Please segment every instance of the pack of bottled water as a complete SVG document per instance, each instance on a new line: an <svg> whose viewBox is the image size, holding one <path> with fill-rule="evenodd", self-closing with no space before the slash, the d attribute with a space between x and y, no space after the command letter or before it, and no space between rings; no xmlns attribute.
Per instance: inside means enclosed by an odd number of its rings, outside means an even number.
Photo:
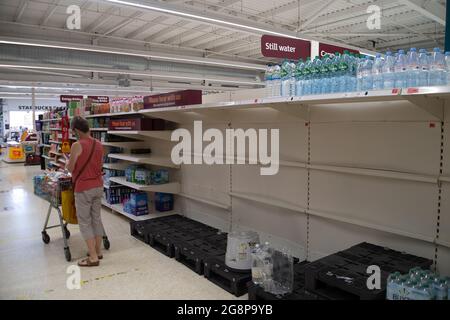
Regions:
<svg viewBox="0 0 450 320"><path fill-rule="evenodd" d="M410 270L408 274L403 275L398 272L390 274L387 281L387 300L450 300L450 277L441 277L429 270L423 270L417 267Z"/></svg>
<svg viewBox="0 0 450 320"><path fill-rule="evenodd" d="M443 53L438 47L431 52L421 49L412 48L407 52L400 50L396 53L389 51L384 56L377 54L374 58L344 51L343 54L326 55L323 57L307 58L306 61L300 60L296 63L289 61L285 61L280 65L268 65L265 75L266 91L266 97L281 97L315 95L333 93L377 90L399 88L434 86L443 86L450 85L450 52Z"/></svg>

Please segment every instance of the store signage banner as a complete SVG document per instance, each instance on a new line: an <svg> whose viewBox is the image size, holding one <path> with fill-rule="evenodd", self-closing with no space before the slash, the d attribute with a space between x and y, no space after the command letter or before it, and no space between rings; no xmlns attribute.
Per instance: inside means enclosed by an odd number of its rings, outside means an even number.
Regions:
<svg viewBox="0 0 450 320"><path fill-rule="evenodd" d="M61 95L60 98L60 102L64 102L79 101L83 100L83 96L69 95Z"/></svg>
<svg viewBox="0 0 450 320"><path fill-rule="evenodd" d="M319 43L319 54L321 58L327 54L333 55L337 52L340 52L338 53L343 54L345 50L349 51L349 52L358 54L360 53L359 51L343 47L331 45L323 43Z"/></svg>
<svg viewBox="0 0 450 320"><path fill-rule="evenodd" d="M303 40L275 36L265 35L261 37L261 52L264 57L276 58L294 60L305 59L310 56L311 46L311 42Z"/></svg>
<svg viewBox="0 0 450 320"><path fill-rule="evenodd" d="M93 103L109 103L109 97L107 96L88 96L88 99L92 100Z"/></svg>
<svg viewBox="0 0 450 320"><path fill-rule="evenodd" d="M62 153L70 153L69 131L70 126L70 122L68 117L66 114L61 120L62 139L62 143L61 148Z"/></svg>
<svg viewBox="0 0 450 320"><path fill-rule="evenodd" d="M198 104L202 104L202 90L184 90L180 91L163 94L148 96L144 97L144 108L148 109L149 108L165 107L176 106L180 106Z"/></svg>

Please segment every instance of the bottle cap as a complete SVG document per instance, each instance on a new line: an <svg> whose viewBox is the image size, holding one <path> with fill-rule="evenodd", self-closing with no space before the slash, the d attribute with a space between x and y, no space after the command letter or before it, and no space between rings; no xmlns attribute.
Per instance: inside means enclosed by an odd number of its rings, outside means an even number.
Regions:
<svg viewBox="0 0 450 320"><path fill-rule="evenodd" d="M413 48L410 49L411 52L416 52L417 50L417 49L413 47Z"/></svg>
<svg viewBox="0 0 450 320"><path fill-rule="evenodd" d="M392 55L392 52L391 51L387 51L386 54L387 55Z"/></svg>
<svg viewBox="0 0 450 320"><path fill-rule="evenodd" d="M435 52L440 52L440 48L436 47L432 50Z"/></svg>
<svg viewBox="0 0 450 320"><path fill-rule="evenodd" d="M405 52L405 51L401 49L397 52L400 54L404 54Z"/></svg>

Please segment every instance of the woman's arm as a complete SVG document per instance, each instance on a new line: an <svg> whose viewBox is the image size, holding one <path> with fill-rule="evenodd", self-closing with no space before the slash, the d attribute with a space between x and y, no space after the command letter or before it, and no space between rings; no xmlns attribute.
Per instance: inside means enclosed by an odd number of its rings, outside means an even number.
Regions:
<svg viewBox="0 0 450 320"><path fill-rule="evenodd" d="M82 147L80 143L78 142L76 142L72 144L71 148L70 157L66 163L66 169L70 171L71 173L74 171L76 162L79 156L81 155L82 151Z"/></svg>

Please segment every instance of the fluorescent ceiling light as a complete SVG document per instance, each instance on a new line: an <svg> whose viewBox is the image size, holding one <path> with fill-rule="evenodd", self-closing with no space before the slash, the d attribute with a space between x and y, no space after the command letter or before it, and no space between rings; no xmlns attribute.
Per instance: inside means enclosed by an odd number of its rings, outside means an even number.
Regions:
<svg viewBox="0 0 450 320"><path fill-rule="evenodd" d="M177 10L162 8L150 5L135 3L127 1L117 0L105 0L105 1L113 3L131 6L139 8L151 10L166 13L177 15L190 18L193 18L209 22L231 26L246 29L251 31L255 31L259 33L263 33L296 39L304 39L299 37L279 32L273 31L269 29L260 28L242 24L230 22L225 20L206 17Z"/></svg>
<svg viewBox="0 0 450 320"><path fill-rule="evenodd" d="M160 78L179 79L189 80L206 81L225 83L238 84L249 85L256 86L254 85L264 86L263 83L232 80L221 79L192 77L184 76L167 75L154 73L142 73L129 70L123 70L99 69L91 68L87 69L85 68L63 67L58 67L54 66L50 67L40 66L14 65L16 64L0 64L0 68L11 68L9 67L28 69L51 70L73 71L76 72L94 72L110 74L123 74L150 77Z"/></svg>
<svg viewBox="0 0 450 320"><path fill-rule="evenodd" d="M20 41L8 40L0 39L0 43L5 44L28 46L61 49L82 51L89 52L105 53L112 54L148 58L152 58L158 60L174 61L217 66L229 67L253 70L258 70L265 71L265 66L252 65L208 60L188 58L175 57L171 56L164 56L155 54L120 51L109 49L103 49L92 47L93 48L88 48L81 46L71 46L59 44L57 45L47 43L43 43L26 41Z"/></svg>

